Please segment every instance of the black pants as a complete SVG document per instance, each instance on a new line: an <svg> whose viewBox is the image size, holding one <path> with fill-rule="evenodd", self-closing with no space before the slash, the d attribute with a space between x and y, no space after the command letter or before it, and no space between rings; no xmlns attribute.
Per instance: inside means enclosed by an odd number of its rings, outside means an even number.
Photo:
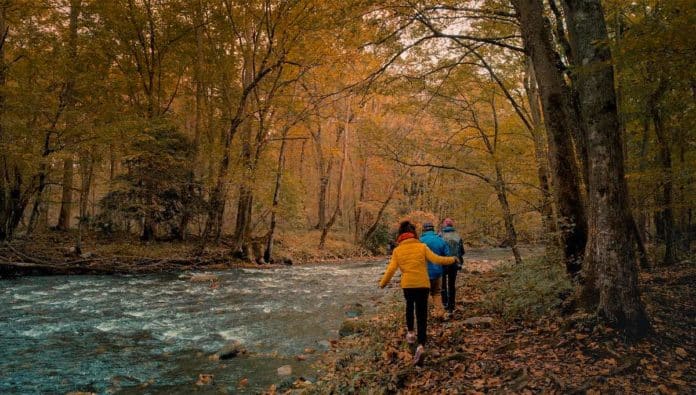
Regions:
<svg viewBox="0 0 696 395"><path fill-rule="evenodd" d="M444 270L442 282L442 300L445 307L447 311L452 312L454 311L455 303L455 297L456 289L455 291L456 279L458 269L456 265L448 265L443 267Z"/></svg>
<svg viewBox="0 0 696 395"><path fill-rule="evenodd" d="M418 344L425 345L427 338L427 326L428 304L429 288L404 288L403 290L406 303L406 321L408 330L413 332L414 326L414 309L417 325L417 334Z"/></svg>

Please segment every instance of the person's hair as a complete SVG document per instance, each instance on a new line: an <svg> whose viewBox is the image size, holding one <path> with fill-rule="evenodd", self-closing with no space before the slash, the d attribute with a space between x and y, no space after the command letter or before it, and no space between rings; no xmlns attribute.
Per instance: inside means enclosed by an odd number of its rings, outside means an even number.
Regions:
<svg viewBox="0 0 696 395"><path fill-rule="evenodd" d="M407 220L401 222L399 226L398 233L400 235L404 233L411 233L416 234L416 228L414 224Z"/></svg>

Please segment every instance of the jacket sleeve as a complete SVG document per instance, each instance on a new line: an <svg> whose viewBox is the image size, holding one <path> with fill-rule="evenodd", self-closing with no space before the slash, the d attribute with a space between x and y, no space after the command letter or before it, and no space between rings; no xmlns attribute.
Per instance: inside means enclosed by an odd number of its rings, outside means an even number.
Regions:
<svg viewBox="0 0 696 395"><path fill-rule="evenodd" d="M463 240L461 237L459 240L459 256L462 257L465 253L465 252L463 244Z"/></svg>
<svg viewBox="0 0 696 395"><path fill-rule="evenodd" d="M441 256L434 253L426 246L425 247L425 256L427 260L428 261L435 264L444 265L449 265L454 263L455 261L455 257Z"/></svg>
<svg viewBox="0 0 696 395"><path fill-rule="evenodd" d="M381 288L385 287L389 282L394 274L398 266L396 260L395 253L392 253L392 255L390 261L384 274L379 284Z"/></svg>

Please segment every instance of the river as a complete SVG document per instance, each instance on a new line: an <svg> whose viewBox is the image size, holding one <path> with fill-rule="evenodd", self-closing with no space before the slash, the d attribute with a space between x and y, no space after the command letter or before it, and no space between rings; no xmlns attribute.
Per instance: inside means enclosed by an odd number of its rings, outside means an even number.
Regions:
<svg viewBox="0 0 696 395"><path fill-rule="evenodd" d="M0 282L0 393L65 393L71 391L89 391L99 393L187 393L201 389L235 392L254 392L283 380L276 371L279 366L290 364L293 368L293 376L316 377L311 357L306 361L297 361L295 357L310 347L320 352L327 347L327 339L337 338L337 330L346 314L346 305L361 302L368 310L391 293L378 290L377 283L384 268L385 261L334 265L308 265L267 269L239 269L216 273L219 278L218 287L212 289L209 282L195 283L180 275L26 277ZM211 361L208 357L233 340L240 341L251 354L224 361ZM214 387L200 388L194 385L199 373L214 374ZM241 391L236 387L242 378L249 378L249 385Z"/></svg>
<svg viewBox="0 0 696 395"><path fill-rule="evenodd" d="M277 375L277 367L291 364L294 377L316 378L318 373L311 365L315 357L329 346L327 340L339 337L337 331L352 304L361 303L368 313L389 298L399 297L398 278L391 280L395 287L390 291L379 290L377 283L385 267L385 261L308 265L267 269L239 269L213 273L219 277L218 287L211 287L209 282L191 282L186 275L169 274L126 276L74 276L28 277L0 281L0 394L63 393L74 391L124 394L135 393L168 394L202 392L254 393L287 379ZM465 260L475 270L491 266L488 262L511 259L510 250L496 249L468 253ZM210 361L209 356L231 341L240 341L250 354L224 361ZM214 375L213 386L198 386L194 384L201 373ZM295 359L308 348L318 350L305 361ZM248 386L238 389L238 384L244 377L249 380Z"/></svg>

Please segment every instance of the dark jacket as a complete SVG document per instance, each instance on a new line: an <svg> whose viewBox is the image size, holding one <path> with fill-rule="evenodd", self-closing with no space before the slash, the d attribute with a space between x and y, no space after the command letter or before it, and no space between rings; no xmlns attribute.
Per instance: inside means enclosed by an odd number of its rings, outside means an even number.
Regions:
<svg viewBox="0 0 696 395"><path fill-rule="evenodd" d="M465 252L463 245L463 241L461 237L455 229L450 226L446 226L441 231L441 236L448 246L450 256L458 256L461 261Z"/></svg>

